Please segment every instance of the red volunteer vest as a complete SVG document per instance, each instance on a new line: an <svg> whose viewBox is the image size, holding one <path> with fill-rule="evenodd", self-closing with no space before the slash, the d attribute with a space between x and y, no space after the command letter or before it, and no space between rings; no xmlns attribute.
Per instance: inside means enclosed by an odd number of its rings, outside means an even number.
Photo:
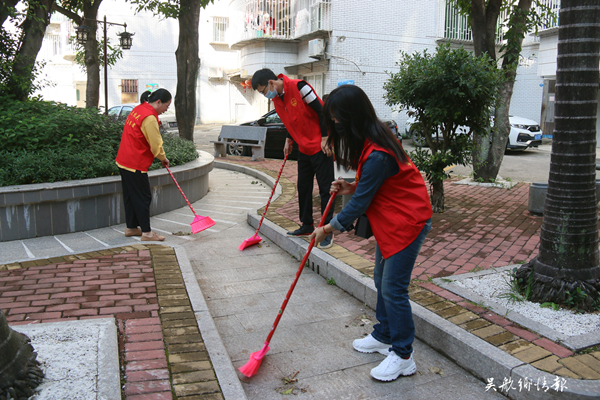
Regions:
<svg viewBox="0 0 600 400"><path fill-rule="evenodd" d="M406 165L398 161L399 173L386 179L375 195L366 213L374 235L383 257L387 259L410 245L418 237L426 222L432 217L432 210L430 201L424 181L420 173L410 160ZM376 150L385 152L393 156L393 151L383 148L367 139L359 161L356 178L358 183L363 165L372 151Z"/></svg>
<svg viewBox="0 0 600 400"><path fill-rule="evenodd" d="M278 78L283 79L284 95L284 101L280 96L276 96L273 100L277 113L295 142L298 144L299 151L306 155L314 155L321 150L321 132L318 115L314 110L303 101L297 85L300 80L294 79L290 79L281 73ZM323 105L322 100L317 96L318 101ZM313 92L316 94L313 87Z"/></svg>
<svg viewBox="0 0 600 400"><path fill-rule="evenodd" d="M135 107L126 119L121 141L116 159L117 163L125 167L141 171L147 171L155 158L151 151L150 145L141 130L142 121L148 116L154 115L158 121L158 115L154 108L148 103L144 103Z"/></svg>

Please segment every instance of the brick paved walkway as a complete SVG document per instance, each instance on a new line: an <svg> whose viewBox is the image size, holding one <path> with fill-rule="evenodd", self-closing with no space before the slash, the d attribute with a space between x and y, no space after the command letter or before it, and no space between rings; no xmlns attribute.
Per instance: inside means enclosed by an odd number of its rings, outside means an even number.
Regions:
<svg viewBox="0 0 600 400"><path fill-rule="evenodd" d="M4 310L11 325L115 316L118 324L120 358L123 382L123 399L223 399L193 314L173 249L167 246L151 245L137 245L98 252L4 265L0 265L0 309ZM433 229L426 239L413 276L418 284L411 285L411 299L451 322L539 369L561 376L582 379L600 379L600 351L577 354L486 309L477 306L427 281L428 277L440 277L523 262L535 256L542 218L530 215L527 210L528 185L521 183L510 190L457 185L445 182L446 212L433 217ZM335 245L326 252L364 273L372 274L375 241L357 238L350 234L341 234L335 237ZM268 219L285 228L297 227L296 162L288 162L281 181L283 193L269 208ZM281 164L280 160L253 162L246 158L227 157L228 162L240 163L276 176Z"/></svg>
<svg viewBox="0 0 600 400"><path fill-rule="evenodd" d="M4 265L0 265L0 305L10 325L52 322L82 319L114 317L118 324L119 345L123 398L127 400L166 400L176 398L190 400L203 399L214 400L223 398L200 334L173 249L167 246L141 244L129 247L121 247L103 251Z"/></svg>
<svg viewBox="0 0 600 400"><path fill-rule="evenodd" d="M446 211L442 214L434 214L432 218L433 229L426 238L413 273L413 278L424 280L429 278L446 276L525 262L533 257L539 243L539 231L542 221L542 217L531 215L527 208L529 184L519 183L511 189L479 187L453 184L457 179L450 179L444 183ZM289 196L270 207L270 213L276 213L298 224L298 202L295 193L295 185L297 178L297 167L295 161L288 161L281 175L294 185L294 196ZM352 233L342 233L335 236L334 243L360 256L372 265L374 262L375 238L365 239L357 237ZM249 161L249 158L228 156L226 161L242 164L252 168L261 169L268 173L278 172L281 165L281 160ZM315 206L315 221L320 220L320 213ZM314 193L316 205L318 195L316 183ZM336 213L341 209L341 201L337 201Z"/></svg>

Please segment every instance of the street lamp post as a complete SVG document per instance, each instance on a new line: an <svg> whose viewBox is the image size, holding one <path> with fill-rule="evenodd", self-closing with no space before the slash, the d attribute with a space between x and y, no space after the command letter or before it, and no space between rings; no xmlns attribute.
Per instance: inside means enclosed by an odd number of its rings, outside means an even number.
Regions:
<svg viewBox="0 0 600 400"><path fill-rule="evenodd" d="M103 27L104 41L103 45L104 77L105 101L105 115L108 115L108 85L107 80L108 76L107 51L107 25L114 25L123 26L125 30L124 32L118 34L120 45L124 50L129 50L132 45L132 37L135 33L130 33L126 31L127 23L122 24L110 22L107 22L105 15L103 21L91 20L91 21L104 24ZM79 44L83 45L87 42L90 28L84 25L77 27L77 40Z"/></svg>

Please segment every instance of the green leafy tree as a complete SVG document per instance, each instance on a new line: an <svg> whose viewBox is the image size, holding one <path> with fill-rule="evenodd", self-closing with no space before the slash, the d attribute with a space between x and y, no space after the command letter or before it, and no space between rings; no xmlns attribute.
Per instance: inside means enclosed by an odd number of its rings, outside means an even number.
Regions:
<svg viewBox="0 0 600 400"><path fill-rule="evenodd" d="M416 117L419 137L429 144L429 151L419 147L409 155L417 167L425 173L431 186L431 196L432 206L435 212L442 212L444 208L443 180L449 177L443 168L455 164L467 165L471 161L472 133L484 133L489 125L491 107L495 105L498 88L501 83L500 73L487 57L475 57L463 48L451 49L449 43L438 46L436 55L429 54L426 50L422 53L404 54L399 62L400 71L392 74L384 86L386 103L400 110L407 110Z"/></svg>
<svg viewBox="0 0 600 400"><path fill-rule="evenodd" d="M473 169L475 179L487 182L493 182L497 176L502 162L510 131L509 114L510 104L513 92L519 58L525 33L535 30L544 23L554 18L552 11L544 2L535 0L448 0L464 15L469 16L473 38L474 53L477 57L486 54L492 62L497 63L496 42L499 22L502 26L504 42L500 49L499 56L501 60L500 66L505 78L499 89L499 93L501 100L495 110L494 127L491 131L491 138L482 133L475 133L473 151ZM507 18L498 21L503 11Z"/></svg>
<svg viewBox="0 0 600 400"><path fill-rule="evenodd" d="M549 181L540 236L540 246L538 256L517 271L517 280L525 293L529 294L528 300L561 304L583 311L590 311L600 308L600 278L599 247L596 189L596 131L599 81L600 41L600 0L561 0L558 46L555 119L556 126L553 136Z"/></svg>
<svg viewBox="0 0 600 400"><path fill-rule="evenodd" d="M180 136L193 142L193 134L196 115L196 93L197 79L200 65L199 52L199 22L200 10L215 0L174 0L170 1L152 0L132 0L133 4L137 4L139 10L149 10L157 15L161 15L167 18L176 18L179 23L179 36L178 47L176 51L177 75L177 86L175 98L175 106L177 122Z"/></svg>
<svg viewBox="0 0 600 400"><path fill-rule="evenodd" d="M79 26L85 25L90 28L87 42L83 46L77 45L79 48L76 57L78 64L84 63L87 77L86 86L86 108L96 108L99 106L100 92L100 69L102 65L103 54L101 54L103 43L97 40L98 23L96 22L98 14L98 10L102 0L66 0L55 6L56 11L64 15L69 18ZM121 55L117 53L116 57L111 57L107 63L112 66ZM114 54L114 50L111 46L111 54Z"/></svg>
<svg viewBox="0 0 600 400"><path fill-rule="evenodd" d="M31 0L26 3L22 12L16 9L17 2L13 0L8 0L0 3L0 49L2 53L0 57L0 93L18 100L23 101L37 88L35 81L41 65L35 61L41 47L46 28L49 23L54 0ZM12 33L5 29L5 23L14 25L17 33Z"/></svg>

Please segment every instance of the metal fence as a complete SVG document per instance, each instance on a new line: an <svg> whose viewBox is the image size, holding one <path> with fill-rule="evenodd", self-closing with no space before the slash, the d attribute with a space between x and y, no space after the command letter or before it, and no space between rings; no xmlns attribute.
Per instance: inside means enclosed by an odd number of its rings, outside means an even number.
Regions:
<svg viewBox="0 0 600 400"><path fill-rule="evenodd" d="M236 20L229 25L239 27L232 35L230 42L234 43L240 41L260 37L269 37L279 39L293 39L318 30L331 30L331 0L235 0L233 6L235 10Z"/></svg>
<svg viewBox="0 0 600 400"><path fill-rule="evenodd" d="M465 41L473 41L472 33L468 16L460 15L458 10L453 6L451 1L446 1L445 15L444 38ZM538 14L542 15L542 6L548 7L557 17L548 16L544 17L540 30L547 29L558 26L558 12L560 8L560 0L538 0L533 4ZM498 19L496 31L496 43L500 44L504 41L505 23L507 16L507 11L502 11ZM539 41L539 37L529 32L526 36L525 41Z"/></svg>

